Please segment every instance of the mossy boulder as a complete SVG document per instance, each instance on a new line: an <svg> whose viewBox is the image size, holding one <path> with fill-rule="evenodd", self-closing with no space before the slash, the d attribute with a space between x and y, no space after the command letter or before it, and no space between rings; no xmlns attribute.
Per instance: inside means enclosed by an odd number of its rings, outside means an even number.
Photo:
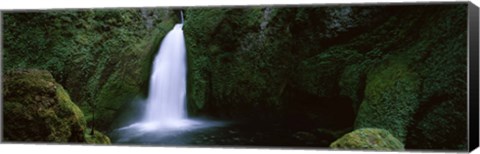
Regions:
<svg viewBox="0 0 480 154"><path fill-rule="evenodd" d="M5 141L61 142L85 142L84 132L86 129L86 122L83 114L79 107L72 102L67 92L57 83L48 71L36 70L26 70L6 72L3 78L3 92L4 132L4 137Z"/></svg>
<svg viewBox="0 0 480 154"><path fill-rule="evenodd" d="M413 119L413 115L418 107L419 103L418 99L420 82L416 72L412 71L406 63L408 63L396 58L388 61L388 63L381 65L369 73L367 77L364 100L360 106L355 123L355 128L382 128L387 130L390 132L401 141L404 141L408 131L407 128Z"/></svg>
<svg viewBox="0 0 480 154"><path fill-rule="evenodd" d="M89 129L88 128L85 135L86 143L93 144L111 144L111 141L109 137L100 132L96 130L95 129L92 136L91 131L93 130Z"/></svg>
<svg viewBox="0 0 480 154"><path fill-rule="evenodd" d="M375 128L365 128L361 129L358 129L346 134L329 145L332 149L350 149L373 150L394 151L399 151L404 150L404 145L396 138L390 133L387 130Z"/></svg>

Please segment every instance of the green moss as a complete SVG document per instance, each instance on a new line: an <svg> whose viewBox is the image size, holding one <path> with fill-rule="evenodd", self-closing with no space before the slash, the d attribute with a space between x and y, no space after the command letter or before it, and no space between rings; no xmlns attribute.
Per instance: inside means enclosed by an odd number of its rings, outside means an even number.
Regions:
<svg viewBox="0 0 480 154"><path fill-rule="evenodd" d="M410 123L412 121L413 115L418 107L419 103L418 99L420 82L417 73L412 71L402 60L392 59L387 64L378 66L376 69L368 73L367 78L365 92L365 97L360 107L355 123L355 128L373 127L386 129L401 141L404 141L407 134L407 127Z"/></svg>
<svg viewBox="0 0 480 154"><path fill-rule="evenodd" d="M91 133L91 129L88 129L85 134L86 142L86 143L91 144L111 144L109 137L98 131L94 130L94 134L92 136Z"/></svg>
<svg viewBox="0 0 480 154"><path fill-rule="evenodd" d="M197 114L202 112L220 116L241 117L245 116L244 109L253 108L261 106L271 106L275 108L275 104L279 103L274 98L279 96L279 88L282 84L275 78L281 76L272 71L267 70L273 65L261 59L266 56L258 55L262 45L258 38L258 34L262 13L261 9L256 8L246 9L203 9L193 8L186 11L186 19L184 28L187 48L188 60L188 106L191 113ZM222 113L214 111L220 108L223 108L228 111ZM259 41L251 41L255 39Z"/></svg>
<svg viewBox="0 0 480 154"><path fill-rule="evenodd" d="M71 91L70 96L84 112L88 123L92 124L94 106L100 106L99 111L105 111L106 115L102 122L109 122L114 120L118 108L123 105L129 96L145 96L148 89L148 83L153 56L158 51L159 41L155 42L153 38L161 38L173 27L172 11L152 8L146 9L148 16L142 16L142 12L136 9L94 10L63 10L43 12L32 12L24 13L18 12L6 14L5 34L8 38L4 40L5 49L4 56L6 70L10 70L22 68L38 68L49 70L57 81L64 86L65 90ZM104 131L108 130L108 123L101 123L99 130ZM149 28L147 20L153 21ZM37 25L43 25L40 29ZM26 24L25 19L29 19ZM106 108L100 107L109 106Z"/></svg>
<svg viewBox="0 0 480 154"><path fill-rule="evenodd" d="M79 125L85 126L86 124L83 113L79 107L74 103L71 100L68 94L63 88L60 84L56 84L57 90L56 95L57 93L58 101L62 103L61 104L62 108L73 111L74 119L77 120L82 124Z"/></svg>
<svg viewBox="0 0 480 154"><path fill-rule="evenodd" d="M429 46L425 45L428 56L422 56L423 64L416 67L423 82L421 89L421 99L420 106L415 115L415 119L411 127L407 139L406 147L414 149L457 149L466 150L468 143L467 134L468 130L467 123L467 68L467 33L465 28L467 23L466 14L467 6L459 6L454 9L446 10L441 12L442 17L432 17L428 23L431 23L433 28L428 28L433 32L428 34L423 34L423 37L436 41ZM428 44L426 42L421 44Z"/></svg>
<svg viewBox="0 0 480 154"><path fill-rule="evenodd" d="M351 99L358 115L355 124L355 128L374 127L387 130L410 148L426 148L451 149L464 148L467 142L466 135L466 73L467 34L466 5L447 5L383 6L352 8L352 14L340 17L336 14L342 7L271 8L269 15L264 8L190 8L185 11L185 23L184 28L188 59L188 105L190 113L212 115L218 117L236 117L256 119L278 113L272 118L287 117L285 112L303 108L308 110L295 111L305 117L320 117L327 109L320 107L325 101L319 97L333 96ZM144 20L136 9L98 10L9 13L5 13L4 64L6 70L21 68L43 68L51 71L54 78L68 90L72 99L79 104L90 125L94 117L92 111L95 106L96 130L107 131L112 120L117 117L121 107L135 97L143 97L147 95L151 64L163 37L176 22L167 16L155 22L152 30L145 29ZM74 112L50 109L48 104L56 100L48 96L57 95L52 75L33 71L40 80L33 80L29 78L8 78L17 81L4 88L8 111L19 115L11 117L16 119L8 122L28 123L35 115L20 115L23 110L42 108L40 115L46 119L61 115L74 119L79 112L66 103L63 108L72 108ZM64 141L57 137L70 132L48 127L37 126L39 130L53 134L51 140ZM58 120L48 120L64 128L68 123ZM45 100L33 107L20 102L37 102L36 100ZM328 27L331 21L339 21L341 27ZM315 95L303 101L296 99L308 94ZM295 90L302 91L294 94L293 99L284 99L286 95L291 95ZM15 136L23 136L22 132L9 132ZM68 100L64 93L61 100ZM330 101L334 104L342 104L338 101ZM346 28L344 32L335 28ZM345 24L355 27L351 30ZM340 112L336 112L344 116L346 112ZM318 123L326 123L320 119Z"/></svg>
<svg viewBox="0 0 480 154"><path fill-rule="evenodd" d="M95 117L95 129L104 131L109 130L112 123L116 118L122 106L131 101L137 96L143 97L147 96L151 69L153 59L158 51L162 39L173 26L173 22L171 20L167 20L159 25L163 28L161 28L145 38L145 40L141 41L136 45L129 48L129 52L118 55L119 61L116 65L117 70L113 70L105 75L105 80L103 84L93 84L91 92L97 92L95 98L92 102L95 106L95 114L94 116L92 106L88 112L88 121L92 122ZM100 81L98 80L94 79L91 83L95 83L94 81ZM129 60L133 57L137 58L134 60ZM93 88L99 88L94 91ZM129 112L127 109L125 112Z"/></svg>
<svg viewBox="0 0 480 154"><path fill-rule="evenodd" d="M72 102L68 94L63 88L60 84L56 84L57 90L56 95L57 93L57 98L60 103L62 109L68 112L73 112L73 114L70 113L69 120L72 121L70 129L72 130L70 139L74 140L83 141L84 141L84 138L82 134L86 129L86 120L82 111L76 104Z"/></svg>
<svg viewBox="0 0 480 154"><path fill-rule="evenodd" d="M96 101L95 114L95 121L96 127L100 129L105 130L109 129L110 124L115 118L116 111L118 111L123 104L133 99L136 94L140 93L139 88L135 83L135 81L129 80L127 78L121 77L117 74L113 74L103 87L101 89L98 97Z"/></svg>
<svg viewBox="0 0 480 154"><path fill-rule="evenodd" d="M306 60L301 62L300 66L298 68L298 72L296 78L297 82L301 88L306 90L311 93L315 94L319 96L329 96L336 95L337 91L334 90L337 88L338 79L340 74L342 70L341 65L331 60L333 56L328 53L323 53L325 54L320 54L315 57ZM311 73L299 73L301 72L313 72ZM332 82L323 82L328 80Z"/></svg>
<svg viewBox="0 0 480 154"><path fill-rule="evenodd" d="M23 70L19 71L11 71L7 72L3 79L4 89L9 89L4 91L4 122L9 124L4 127L5 141L41 141L64 142L83 142L84 138L83 133L85 129L85 120L81 111L70 99L65 90L58 84L55 81L50 73L46 71L36 70Z"/></svg>
<svg viewBox="0 0 480 154"><path fill-rule="evenodd" d="M441 149L445 150L452 149L456 149L467 150L468 141L467 132L468 133L466 115L466 106L458 105L458 102L451 100L443 100L437 96L437 98L433 98L431 102L427 102L435 105L424 108L429 112L421 111L416 114L416 118L414 124L410 129L410 133L407 137L408 142L407 142L405 147L419 149Z"/></svg>
<svg viewBox="0 0 480 154"><path fill-rule="evenodd" d="M353 65L347 66L344 70L340 78L339 84L340 90L340 95L347 96L351 99L352 99L353 103L354 112L357 112L360 105L363 100L364 90L366 80L365 77L365 65L355 64Z"/></svg>
<svg viewBox="0 0 480 154"><path fill-rule="evenodd" d="M404 151L404 145L397 139L391 134L387 131L383 129L371 128L364 128L362 129L358 129L343 136L330 144L330 147L334 149L346 149L367 150L371 150L392 151Z"/></svg>

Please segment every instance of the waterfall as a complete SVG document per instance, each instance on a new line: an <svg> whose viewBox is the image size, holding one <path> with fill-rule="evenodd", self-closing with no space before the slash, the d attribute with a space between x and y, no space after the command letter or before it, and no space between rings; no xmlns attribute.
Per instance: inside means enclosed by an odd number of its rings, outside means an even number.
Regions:
<svg viewBox="0 0 480 154"><path fill-rule="evenodd" d="M150 87L148 96L146 113L144 121L148 123L152 123L158 126L168 126L183 125L182 123L187 116L185 107L186 99L186 52L182 28L183 24L176 24L174 28L167 34L161 44L160 49L154 60L152 73L150 79Z"/></svg>
<svg viewBox="0 0 480 154"><path fill-rule="evenodd" d="M182 23L176 24L172 30L166 35L162 42L159 50L153 62L152 73L150 77L149 94L146 103L146 111L142 121L132 126L140 126L144 130L163 130L184 128L199 123L195 121L187 119L186 104L186 50L182 27L183 27L183 18Z"/></svg>
<svg viewBox="0 0 480 154"><path fill-rule="evenodd" d="M148 98L143 102L146 102L146 109L143 117L140 121L130 125L116 129L113 131L122 134L118 136L120 141L129 140L130 138L134 138L143 133L147 133L152 131L159 132L157 131L166 132L190 130L223 125L223 122L216 122L203 119L190 119L187 117L186 100L186 66L186 50L183 32L183 13L182 14L181 23L175 25L173 29L164 37L159 50L153 61L152 73L150 77L149 93Z"/></svg>

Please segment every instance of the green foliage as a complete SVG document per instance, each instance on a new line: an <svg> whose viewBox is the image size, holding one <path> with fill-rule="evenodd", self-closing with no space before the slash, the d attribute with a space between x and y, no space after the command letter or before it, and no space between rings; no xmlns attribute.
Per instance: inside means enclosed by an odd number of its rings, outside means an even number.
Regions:
<svg viewBox="0 0 480 154"><path fill-rule="evenodd" d="M85 113L89 124L93 118L92 114L94 107L100 115L100 123L96 125L100 131L106 131L114 118L118 108L131 99L129 97L140 95L145 96L147 92L150 69L153 55L158 51L159 41L173 26L173 21L170 17L171 11L160 9L146 9L157 18L144 16L139 9L132 9L92 10L65 10L23 13L19 12L8 12L4 14L4 66L5 71L24 68L39 68L49 70L60 84L64 85L67 90L72 91L71 95L73 100L79 104ZM152 29L147 28L147 17L154 21Z"/></svg>
<svg viewBox="0 0 480 154"><path fill-rule="evenodd" d="M362 129L358 129L345 135L338 139L330 145L331 148L336 149L345 149L366 150L370 150L393 151L404 151L404 145L396 138L386 130L382 129L374 128L364 128Z"/></svg>

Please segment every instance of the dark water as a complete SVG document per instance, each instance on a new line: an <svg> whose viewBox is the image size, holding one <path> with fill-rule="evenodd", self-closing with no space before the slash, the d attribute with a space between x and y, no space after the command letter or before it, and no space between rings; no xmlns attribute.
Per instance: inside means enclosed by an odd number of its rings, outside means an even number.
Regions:
<svg viewBox="0 0 480 154"><path fill-rule="evenodd" d="M323 132L315 128L311 128L303 126L298 126L294 124L290 124L250 122L237 123L219 123L204 127L180 130L158 131L154 131L144 132L133 129L119 131L119 130L111 132L110 136L114 144L135 145L148 145L171 146L251 146L295 148L327 148L332 141L336 138L331 135Z"/></svg>

